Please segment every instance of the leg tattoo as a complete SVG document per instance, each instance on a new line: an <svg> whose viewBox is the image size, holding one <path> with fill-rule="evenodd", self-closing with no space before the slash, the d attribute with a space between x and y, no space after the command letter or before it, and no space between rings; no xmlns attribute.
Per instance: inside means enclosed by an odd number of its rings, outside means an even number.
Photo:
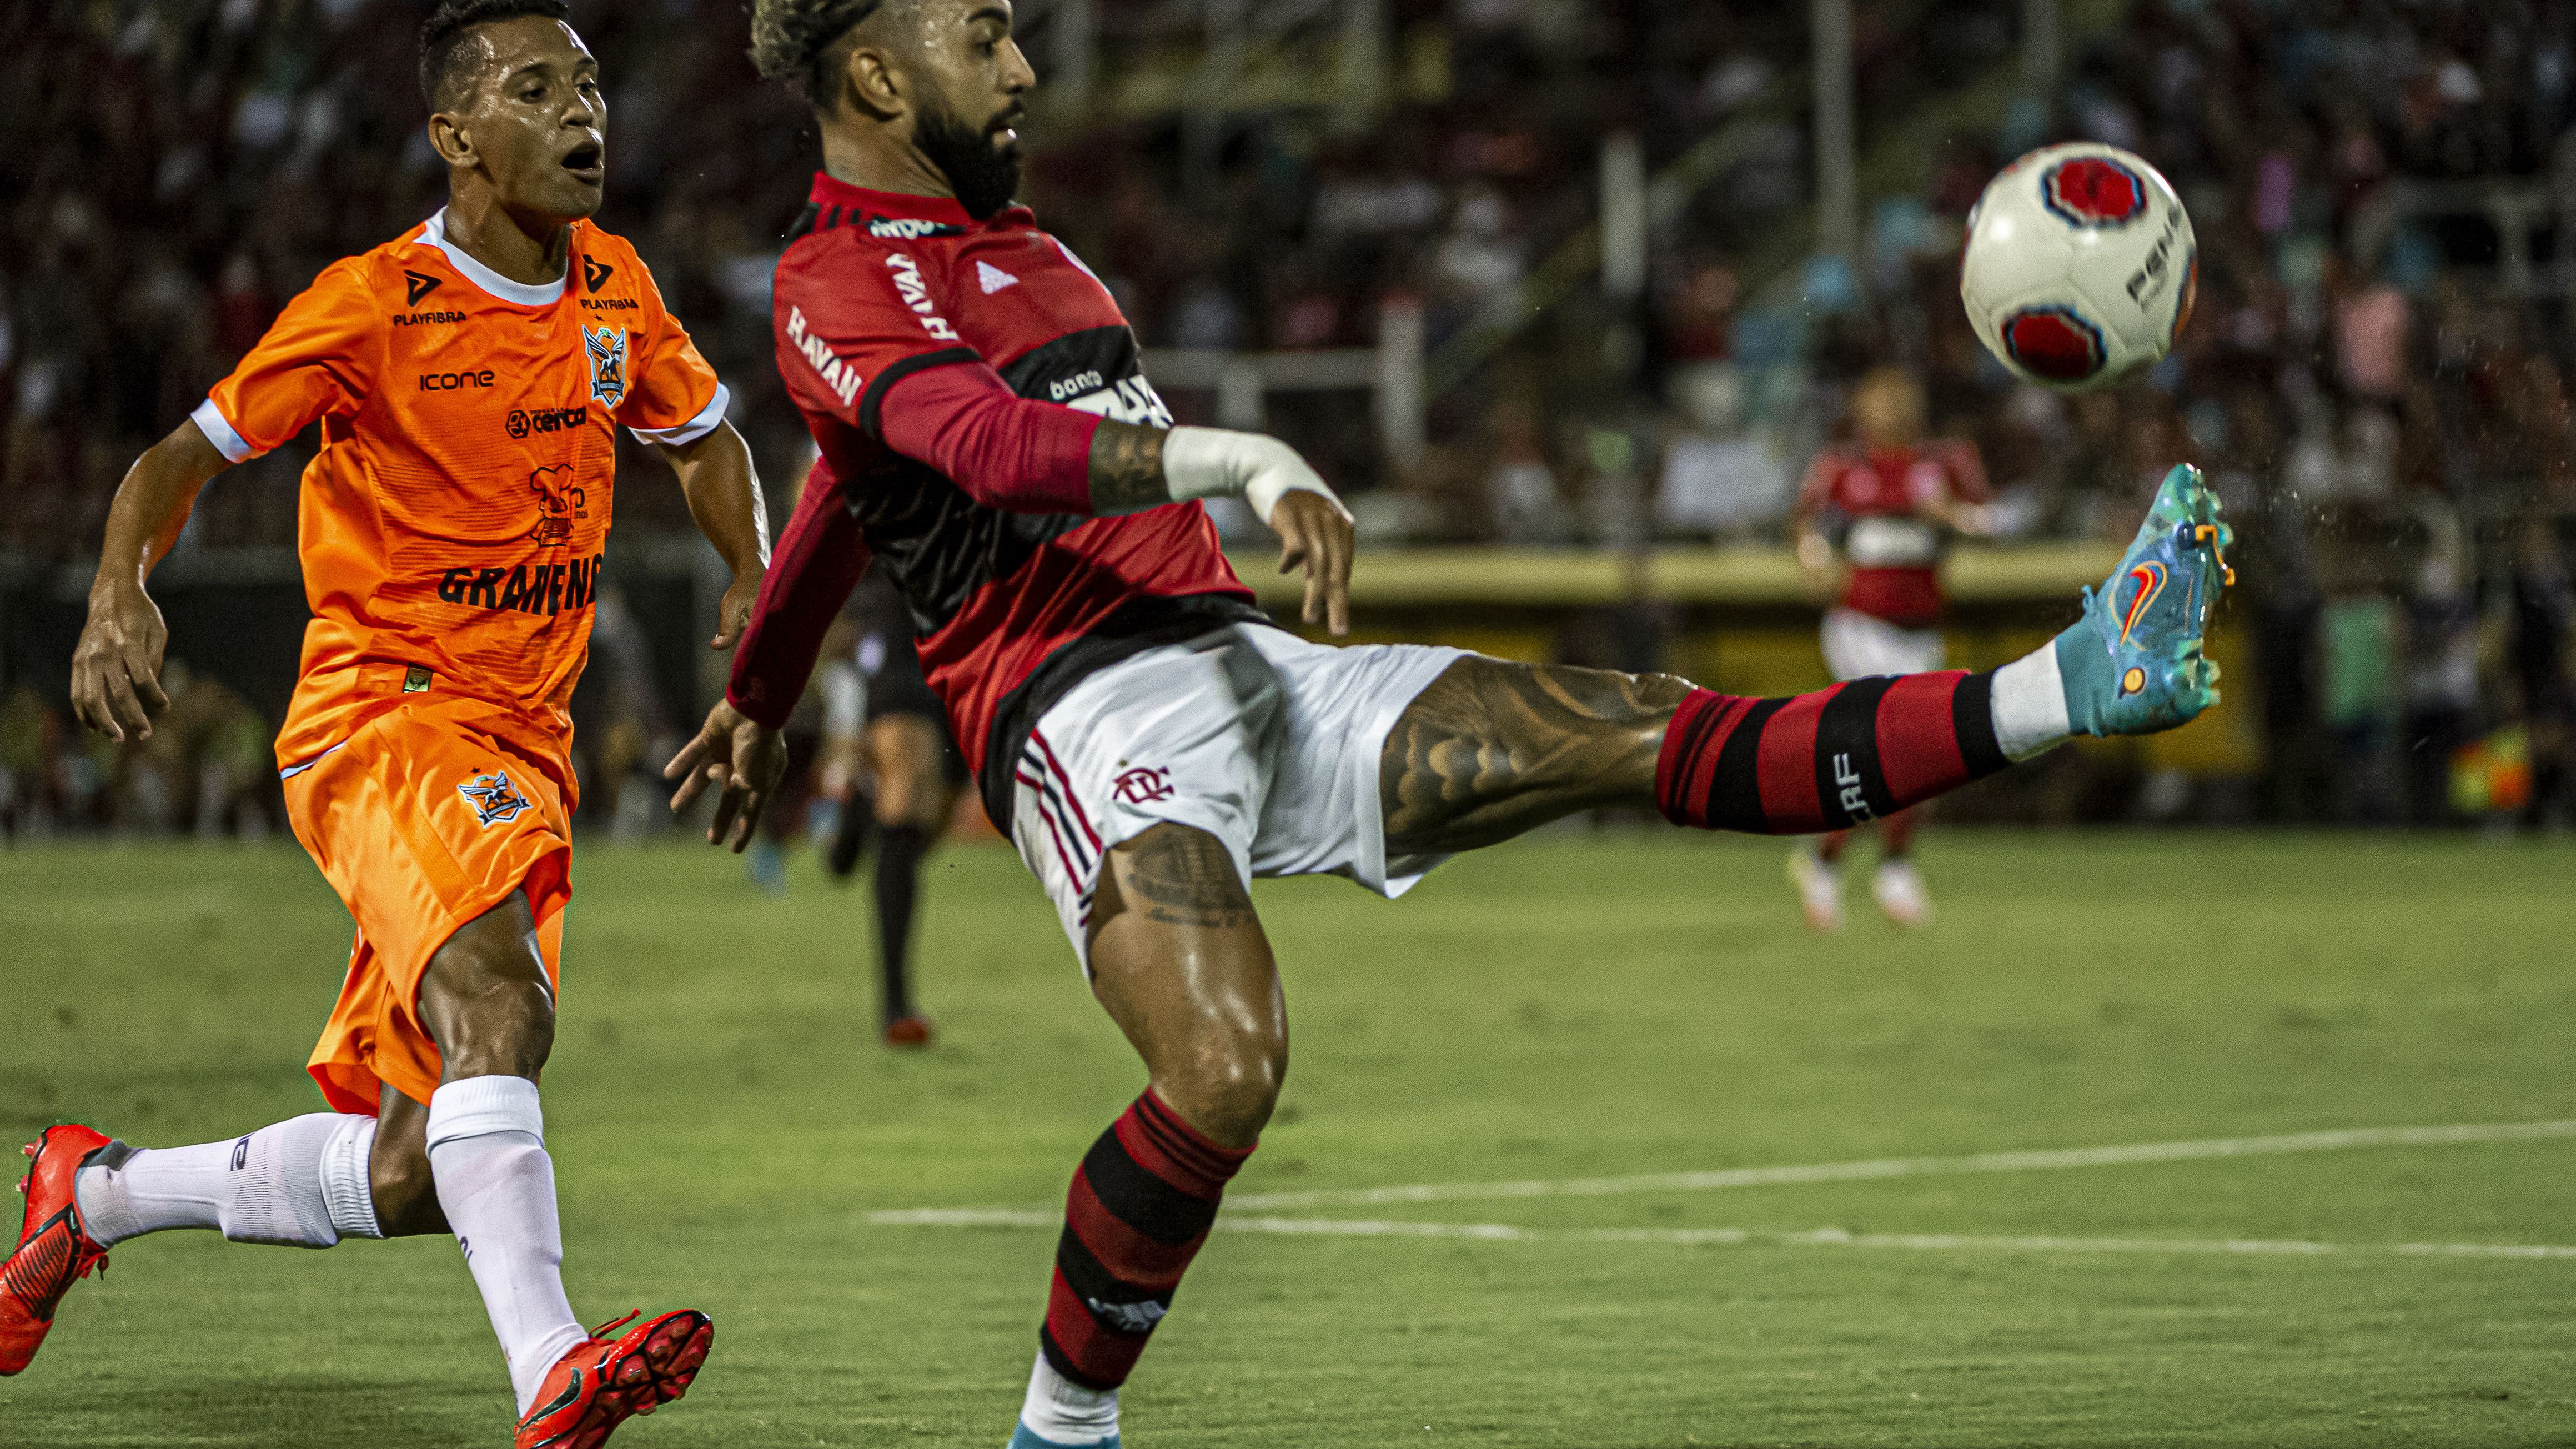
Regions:
<svg viewBox="0 0 2576 1449"><path fill-rule="evenodd" d="M1218 841L1197 830L1156 830L1140 838L1133 849L1127 885L1138 897L1147 917L1157 922L1209 929L1231 929L1254 923L1254 911L1230 856Z"/></svg>
<svg viewBox="0 0 2576 1449"><path fill-rule="evenodd" d="M1409 706L1388 737L1381 759L1381 801L1390 848L1402 853L1452 852L1490 845L1581 809L1623 801L1650 801L1657 753L1672 713L1692 689L1677 677L1515 663L1473 656L1452 665Z"/></svg>
<svg viewBox="0 0 2576 1449"><path fill-rule="evenodd" d="M1492 844L1578 810L1613 803L1653 804L1678 825L1772 834L1834 831L1888 816L2002 768L2008 762L1994 719L1994 674L1957 671L1865 679L1796 697L1759 700L1715 694L1673 677L1526 665L1470 656L1450 668L1415 700L1390 732L1381 760L1380 792L1389 848L1396 853L1453 852Z"/></svg>

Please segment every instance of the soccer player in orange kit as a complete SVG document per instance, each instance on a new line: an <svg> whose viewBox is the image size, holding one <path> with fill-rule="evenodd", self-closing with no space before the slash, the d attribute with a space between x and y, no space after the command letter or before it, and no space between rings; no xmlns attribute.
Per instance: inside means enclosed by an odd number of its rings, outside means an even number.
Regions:
<svg viewBox="0 0 2576 1449"><path fill-rule="evenodd" d="M454 1232L502 1342L518 1404L517 1445L591 1449L628 1416L680 1396L705 1358L713 1327L694 1310L585 1332L561 1286L561 1236L536 1084L552 1044L574 791L566 707L585 658L614 484L615 427L630 427L671 461L699 525L733 569L716 646L729 647L754 601L767 549L748 448L723 418L728 397L627 243L588 224L601 201L605 111L595 62L556 0L442 0L422 29L421 68L432 142L450 169L450 204L421 227L325 270L188 422L142 456L116 496L72 680L76 712L115 740L149 737L166 631L143 583L214 472L280 446L319 419L324 447L304 475L298 539L311 609L299 685L276 748L292 827L358 923L344 989L308 1067L330 1108L213 1144L143 1151L76 1124L49 1128L33 1146L21 1240L0 1273L0 1375L26 1367L66 1291L126 1237L176 1227L220 1229L231 1240L327 1248L343 1238Z"/></svg>

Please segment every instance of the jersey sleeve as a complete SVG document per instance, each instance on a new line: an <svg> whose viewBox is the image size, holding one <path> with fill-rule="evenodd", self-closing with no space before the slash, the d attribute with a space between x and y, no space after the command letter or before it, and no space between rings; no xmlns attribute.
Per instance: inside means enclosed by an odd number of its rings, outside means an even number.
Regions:
<svg viewBox="0 0 2576 1449"><path fill-rule="evenodd" d="M642 260L629 257L637 272L647 309L647 325L632 363L627 389L614 415L644 442L683 445L703 437L723 421L732 399L677 317L670 313Z"/></svg>
<svg viewBox="0 0 2576 1449"><path fill-rule="evenodd" d="M352 258L330 266L279 315L262 338L191 416L229 462L239 464L284 445L320 417L356 415L374 388L383 353L383 320L365 279L363 260Z"/></svg>
<svg viewBox="0 0 2576 1449"><path fill-rule="evenodd" d="M881 441L880 412L892 384L927 368L982 361L951 325L931 275L909 251L878 246L845 229L830 232L792 252L777 271L773 311L779 368L794 401L809 417L831 417Z"/></svg>

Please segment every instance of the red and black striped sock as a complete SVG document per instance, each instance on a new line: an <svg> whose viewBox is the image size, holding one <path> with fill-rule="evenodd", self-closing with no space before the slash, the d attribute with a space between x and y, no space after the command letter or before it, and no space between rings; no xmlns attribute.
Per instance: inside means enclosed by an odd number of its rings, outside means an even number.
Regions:
<svg viewBox="0 0 2576 1449"><path fill-rule="evenodd" d="M1998 740L1992 710L1993 672L1943 672L1861 679L1796 697L1755 699L1695 690L1678 706L1657 759L1657 805L1676 824L1741 832L1783 834L1838 830L1885 816L2002 769L2008 760Z"/></svg>
<svg viewBox="0 0 2576 1449"><path fill-rule="evenodd" d="M1071 1184L1040 1343L1045 1358L1067 1380L1095 1390L1115 1389L1127 1378L1213 1221L1225 1185L1254 1150L1221 1147L1191 1128L1149 1088L1092 1146Z"/></svg>

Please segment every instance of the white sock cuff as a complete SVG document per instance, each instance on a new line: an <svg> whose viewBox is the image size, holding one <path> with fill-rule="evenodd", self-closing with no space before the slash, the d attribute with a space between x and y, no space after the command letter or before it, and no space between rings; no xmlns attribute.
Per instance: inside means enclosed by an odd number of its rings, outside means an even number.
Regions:
<svg viewBox="0 0 2576 1449"><path fill-rule="evenodd" d="M1069 1445L1099 1444L1119 1432L1118 1390L1093 1390L1072 1382L1057 1372L1042 1352L1037 1357L1023 1405L1021 1422L1039 1437L1053 1443Z"/></svg>
<svg viewBox="0 0 2576 1449"><path fill-rule="evenodd" d="M376 1117L344 1114L331 1138L324 1145L321 1166L321 1186L332 1226L340 1238L383 1236L372 1201L371 1154L379 1123Z"/></svg>
<svg viewBox="0 0 2576 1449"><path fill-rule="evenodd" d="M504 1132L523 1132L543 1143L543 1124L537 1084L523 1077L491 1076L450 1082L437 1088L430 1099L425 1146L430 1151L449 1141Z"/></svg>
<svg viewBox="0 0 2576 1449"><path fill-rule="evenodd" d="M1996 670L1991 687L1991 710L1999 747L2008 759L2019 763L2064 742L2071 734L2069 710L2053 640L2035 652Z"/></svg>

